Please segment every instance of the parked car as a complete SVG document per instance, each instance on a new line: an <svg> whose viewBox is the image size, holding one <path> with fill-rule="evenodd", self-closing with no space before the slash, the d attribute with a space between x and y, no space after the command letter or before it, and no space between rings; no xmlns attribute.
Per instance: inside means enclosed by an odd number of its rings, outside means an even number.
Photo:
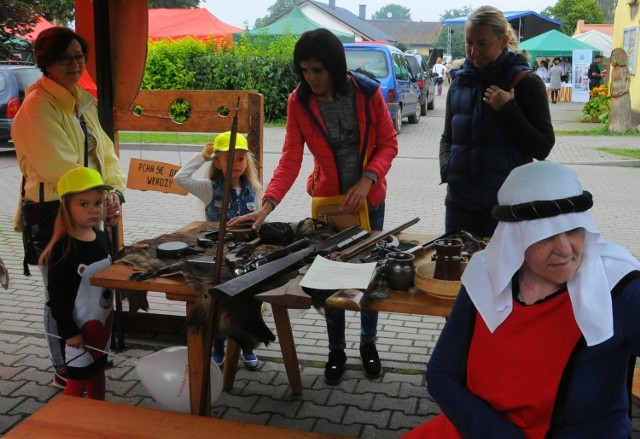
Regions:
<svg viewBox="0 0 640 439"><path fill-rule="evenodd" d="M11 137L11 128L12 122L24 98L26 88L41 77L42 73L37 67L30 63L23 63L15 61L0 61L0 143L4 146L9 146L8 142Z"/></svg>
<svg viewBox="0 0 640 439"><path fill-rule="evenodd" d="M380 82L382 91L397 132L400 133L403 118L407 116L410 123L418 123L421 115L419 101L420 91L411 73L409 65L402 51L394 47L382 44L349 43L344 45L348 69L354 71L363 73L373 77Z"/></svg>
<svg viewBox="0 0 640 439"><path fill-rule="evenodd" d="M435 85L426 60L419 54L405 53L411 72L420 90L420 96L419 100L421 109L421 115L423 116L427 115L427 110L433 110L434 108Z"/></svg>

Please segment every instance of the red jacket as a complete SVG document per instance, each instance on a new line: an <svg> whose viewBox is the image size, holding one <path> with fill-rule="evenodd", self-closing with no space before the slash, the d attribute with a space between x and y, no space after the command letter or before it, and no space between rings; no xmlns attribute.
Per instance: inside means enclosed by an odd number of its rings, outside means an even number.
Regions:
<svg viewBox="0 0 640 439"><path fill-rule="evenodd" d="M340 194L337 169L333 151L312 119L305 108L308 101L308 106L316 117L324 126L315 95L299 87L290 94L288 101L286 131L282 154L279 163L265 192L264 198L271 198L280 203L295 181L301 169L305 142L314 158L314 169L307 182L307 192L313 196L331 196ZM376 206L385 200L387 183L386 176L398 151L396 132L378 83L360 74L350 73L356 89L356 104L360 135L360 153L367 142L366 170L374 172L378 177L377 183L373 184L367 196L368 206Z"/></svg>

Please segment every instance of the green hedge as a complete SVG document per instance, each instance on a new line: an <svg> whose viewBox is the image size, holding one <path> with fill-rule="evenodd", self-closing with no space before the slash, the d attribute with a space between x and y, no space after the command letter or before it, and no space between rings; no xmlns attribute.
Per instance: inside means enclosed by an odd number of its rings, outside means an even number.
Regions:
<svg viewBox="0 0 640 439"><path fill-rule="evenodd" d="M186 38L178 40L163 40L149 43L148 53L142 88L150 90L255 90L264 95L265 109L265 119L269 121L283 120L286 116L287 98L298 82L292 62L293 48L298 37L287 35L278 37L260 36L256 38L243 38L231 45L221 46L212 40L205 42L192 38Z"/></svg>

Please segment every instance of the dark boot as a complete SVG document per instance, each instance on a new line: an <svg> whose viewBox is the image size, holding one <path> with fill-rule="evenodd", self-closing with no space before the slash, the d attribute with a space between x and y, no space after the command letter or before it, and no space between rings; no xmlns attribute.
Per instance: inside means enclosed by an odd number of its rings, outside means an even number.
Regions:
<svg viewBox="0 0 640 439"><path fill-rule="evenodd" d="M325 366L325 370L324 374L326 383L331 385L338 384L342 380L344 372L346 361L346 355L343 349L334 349L329 352L329 359Z"/></svg>
<svg viewBox="0 0 640 439"><path fill-rule="evenodd" d="M361 343L360 348L360 354L362 359L363 367L365 374L368 378L375 378L380 376L382 370L381 367L381 363L376 347L374 343Z"/></svg>

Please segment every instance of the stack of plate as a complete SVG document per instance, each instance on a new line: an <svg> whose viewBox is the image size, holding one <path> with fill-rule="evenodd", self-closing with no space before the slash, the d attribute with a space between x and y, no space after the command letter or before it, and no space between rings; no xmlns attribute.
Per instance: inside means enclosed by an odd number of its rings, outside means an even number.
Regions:
<svg viewBox="0 0 640 439"><path fill-rule="evenodd" d="M461 284L461 281L440 280L433 277L435 269L435 261L429 261L416 266L414 281L415 286L421 291L426 294L437 298L446 299L456 299ZM466 266L464 262L462 265L463 271Z"/></svg>

